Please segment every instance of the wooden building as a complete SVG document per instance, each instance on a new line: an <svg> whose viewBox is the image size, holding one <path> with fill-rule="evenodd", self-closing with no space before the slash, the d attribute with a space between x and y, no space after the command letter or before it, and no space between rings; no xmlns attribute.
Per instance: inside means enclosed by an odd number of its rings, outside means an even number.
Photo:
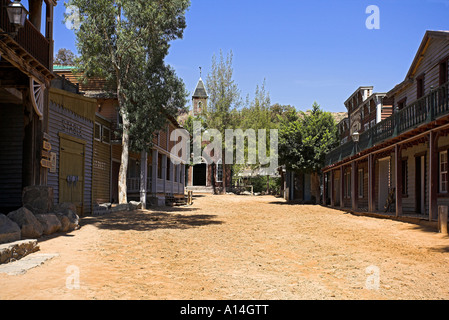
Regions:
<svg viewBox="0 0 449 320"><path fill-rule="evenodd" d="M68 202L73 203L77 206L77 214L83 216L92 212L92 206L93 142L96 104L96 100L92 99L51 86L49 91L50 95L49 116L49 140L52 147L50 151L51 159L51 167L48 174L48 186L53 187L54 200L55 204Z"/></svg>
<svg viewBox="0 0 449 320"><path fill-rule="evenodd" d="M423 219L433 221L437 219L438 205L449 204L448 174L449 126L449 90L448 85L449 31L427 31L404 81L382 96L382 109L375 125L364 128L363 121L359 127L351 126L350 140L328 154L324 171L324 202L334 207L349 208L355 211L362 211L388 213L397 216L414 214ZM351 118L353 109L348 109ZM361 105L365 103L362 98ZM358 103L355 108L360 108Z"/></svg>
<svg viewBox="0 0 449 320"><path fill-rule="evenodd" d="M8 0L0 0L0 80L0 167L0 212L6 213L22 206L22 191L24 187L46 185L49 160L46 156L46 152L50 145L47 138L49 113L48 102L49 96L48 91L52 79L53 41L53 8L57 2L53 0L29 0L27 9L29 13L28 18L24 20L24 25L16 29L9 19L6 8L12 3ZM41 21L43 16L46 21Z"/></svg>
<svg viewBox="0 0 449 320"><path fill-rule="evenodd" d="M184 136L184 141L188 141L189 134L173 117L167 117L167 124L165 128L154 134L153 145L151 149L141 154L130 151L127 176L127 192L128 200L142 201L147 204L164 205L168 202L178 199L184 199L185 189L185 161L171 151L176 142L170 141L170 135L174 130L179 129L180 134ZM111 202L115 204L118 200L118 180L122 150L121 142L115 134L117 128L121 121L118 110L118 100L106 92L104 79L90 79L87 84L79 82L78 76L71 72L74 67L55 66L54 72L62 78L76 84L81 94L96 100L95 117L93 163L94 168L93 175L94 182L93 195L93 203ZM173 159L179 160L180 164L173 164Z"/></svg>

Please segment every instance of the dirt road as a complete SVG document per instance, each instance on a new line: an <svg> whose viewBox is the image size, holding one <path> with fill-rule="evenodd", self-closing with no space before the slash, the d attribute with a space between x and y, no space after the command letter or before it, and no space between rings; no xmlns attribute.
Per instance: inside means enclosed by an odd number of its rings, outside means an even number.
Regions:
<svg viewBox="0 0 449 320"><path fill-rule="evenodd" d="M269 196L199 196L191 207L165 208L154 211L137 211L82 219L82 229L40 240L40 253L58 253L59 256L21 275L0 274L0 299L215 299L260 299L264 300L317 299L449 299L449 238L416 225L387 220L356 216L340 211L309 205L288 205L281 199Z"/></svg>

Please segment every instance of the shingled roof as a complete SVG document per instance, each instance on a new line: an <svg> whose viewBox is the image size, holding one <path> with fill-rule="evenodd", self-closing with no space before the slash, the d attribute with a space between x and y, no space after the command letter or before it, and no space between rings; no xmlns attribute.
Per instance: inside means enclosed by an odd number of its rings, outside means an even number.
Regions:
<svg viewBox="0 0 449 320"><path fill-rule="evenodd" d="M201 78L200 78L198 82L197 86L194 93L192 97L195 98L208 98L208 96L203 82Z"/></svg>

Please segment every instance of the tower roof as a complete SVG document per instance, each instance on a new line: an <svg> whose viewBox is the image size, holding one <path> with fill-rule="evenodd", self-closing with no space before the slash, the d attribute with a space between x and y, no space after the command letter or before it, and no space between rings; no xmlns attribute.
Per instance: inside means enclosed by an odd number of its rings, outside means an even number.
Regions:
<svg viewBox="0 0 449 320"><path fill-rule="evenodd" d="M207 92L205 88L204 84L201 78L200 78L197 85L194 93L192 97L193 98L208 98Z"/></svg>

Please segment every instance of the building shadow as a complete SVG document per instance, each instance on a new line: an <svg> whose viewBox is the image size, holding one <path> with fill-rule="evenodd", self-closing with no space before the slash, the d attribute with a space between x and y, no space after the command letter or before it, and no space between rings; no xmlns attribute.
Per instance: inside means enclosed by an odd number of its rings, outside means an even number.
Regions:
<svg viewBox="0 0 449 320"><path fill-rule="evenodd" d="M140 210L111 213L97 217L89 217L83 218L80 222L80 226L93 225L99 229L110 230L118 230L125 231L129 230L138 231L152 231L160 229L185 229L201 227L211 225L219 225L224 222L215 219L218 217L215 215L193 214L198 208L178 207L159 207L151 210Z"/></svg>

